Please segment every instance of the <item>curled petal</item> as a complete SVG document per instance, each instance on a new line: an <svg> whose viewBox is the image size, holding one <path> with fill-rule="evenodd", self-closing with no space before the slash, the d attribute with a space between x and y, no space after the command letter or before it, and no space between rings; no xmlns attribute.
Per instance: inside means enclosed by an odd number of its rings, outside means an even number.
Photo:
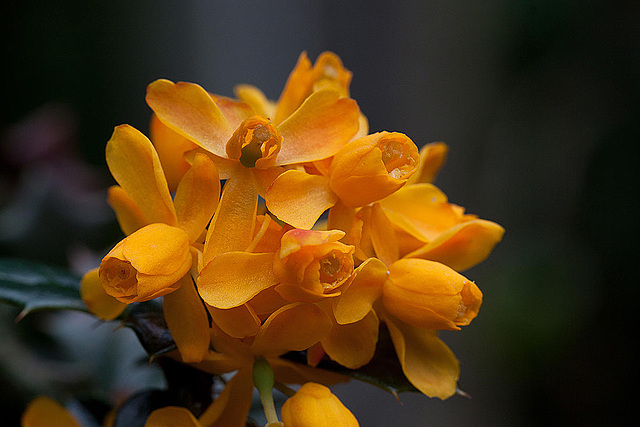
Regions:
<svg viewBox="0 0 640 427"><path fill-rule="evenodd" d="M321 215L337 202L337 197L330 188L328 179L321 175L312 175L296 170L288 170L280 175L270 186L265 196L267 207L273 214L281 220L297 228L306 229L311 229Z"/></svg>
<svg viewBox="0 0 640 427"><path fill-rule="evenodd" d="M457 271L462 271L472 267L486 259L496 245L501 240L505 229L493 222L479 219L465 222L451 228L442 234L438 238L405 256L409 258L419 258L437 261L448 266Z"/></svg>
<svg viewBox="0 0 640 427"><path fill-rule="evenodd" d="M198 281L199 292L204 301L211 306L222 309L229 309L244 304L261 291L277 284L276 280L273 274L273 265L274 253L227 252L219 255L209 262L201 272Z"/></svg>
<svg viewBox="0 0 640 427"><path fill-rule="evenodd" d="M128 305L119 301L107 293L101 284L97 268L86 273L81 280L80 293L83 301L86 305L91 313L103 320L113 320L121 314Z"/></svg>
<svg viewBox="0 0 640 427"><path fill-rule="evenodd" d="M436 331L412 326L390 317L385 317L386 322L397 354L404 373L409 381L424 394L430 397L437 397L441 399L446 399L454 394L459 376L459 367L457 359L451 350L437 336Z"/></svg>
<svg viewBox="0 0 640 427"><path fill-rule="evenodd" d="M332 327L332 320L316 305L304 303L292 303L277 310L266 320L257 334L252 345L252 352L257 355L274 356L290 351L303 351L324 338Z"/></svg>
<svg viewBox="0 0 640 427"><path fill-rule="evenodd" d="M418 169L408 180L408 184L421 183L431 183L434 181L437 174L445 162L448 151L448 146L443 142L434 142L423 146L420 150L420 165Z"/></svg>
<svg viewBox="0 0 640 427"><path fill-rule="evenodd" d="M146 420L145 427L172 427L176 426L189 427L203 427L189 410L183 407L172 406L168 406L153 411Z"/></svg>
<svg viewBox="0 0 640 427"><path fill-rule="evenodd" d="M171 225L176 225L176 215L171 197L160 161L152 144L144 135L131 126L122 125L115 128L114 132L106 147L106 160L112 175L118 183L127 193L144 214L145 218L151 223L162 222Z"/></svg>
<svg viewBox="0 0 640 427"><path fill-rule="evenodd" d="M148 104L162 122L177 133L194 142L217 156L225 157L225 144L233 132L232 127L212 98L203 88L195 84L183 82L174 83L168 80L160 79L150 84L147 88L146 100Z"/></svg>
<svg viewBox="0 0 640 427"><path fill-rule="evenodd" d="M135 203L125 190L115 184L108 189L108 202L114 211L121 229L126 236L149 224L140 208Z"/></svg>
<svg viewBox="0 0 640 427"><path fill-rule="evenodd" d="M357 139L349 143L336 153L330 168L330 184L332 189L340 198L345 205L352 207L362 206L379 200L391 194L403 186L408 178L418 166L419 162L418 148L405 134L382 132Z"/></svg>
<svg viewBox="0 0 640 427"><path fill-rule="evenodd" d="M322 339L321 343L328 356L333 360L350 369L357 369L367 364L373 358L378 338L379 324L378 318L373 310L370 310L367 315L360 320L356 322L344 325L335 324L327 336Z"/></svg>
<svg viewBox="0 0 640 427"><path fill-rule="evenodd" d="M301 105L305 98L309 95L311 86L313 81L312 69L312 65L306 53L302 51L296 64L289 76L277 104L277 110L274 120L277 125L288 117Z"/></svg>
<svg viewBox="0 0 640 427"><path fill-rule="evenodd" d="M252 308L248 304L244 304L237 307L226 309L220 309L210 306L208 307L213 321L222 331L232 337L241 339L246 337L255 335L258 331L260 327L260 320Z"/></svg>
<svg viewBox="0 0 640 427"><path fill-rule="evenodd" d="M372 308L374 303L382 294L382 287L388 276L388 271L386 266L379 260L375 258L370 258L360 265L354 272L354 277L349 286L343 293L341 297L333 301L333 313L338 324L347 324L357 322L366 316Z"/></svg>
<svg viewBox="0 0 640 427"><path fill-rule="evenodd" d="M211 219L217 207L220 194L220 181L216 167L209 157L201 153L196 153L191 167L180 182L174 200L178 221L178 225L186 231L191 242L195 242L200 236Z"/></svg>
<svg viewBox="0 0 640 427"><path fill-rule="evenodd" d="M182 358L185 363L196 363L202 360L209 347L210 338L209 323L205 308L196 290L191 275L187 275L182 278L177 290L164 296L163 301L163 312L169 329Z"/></svg>
<svg viewBox="0 0 640 427"><path fill-rule="evenodd" d="M347 98L341 98L338 92L331 90L321 90L309 96L299 108L284 121L277 126L283 138L282 147L276 161L276 165L283 165L310 162L330 157L340 150L356 133L359 128L359 109L357 104L354 100Z"/></svg>

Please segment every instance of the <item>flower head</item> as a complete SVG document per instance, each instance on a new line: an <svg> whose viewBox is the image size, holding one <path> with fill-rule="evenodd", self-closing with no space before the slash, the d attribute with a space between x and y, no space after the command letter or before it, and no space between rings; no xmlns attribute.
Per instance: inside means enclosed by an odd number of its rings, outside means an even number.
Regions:
<svg viewBox="0 0 640 427"><path fill-rule="evenodd" d="M343 426L348 427L360 425L354 416L327 387L316 383L306 383L299 388L295 395L288 399L284 404L281 411L282 419L286 427L328 427Z"/></svg>

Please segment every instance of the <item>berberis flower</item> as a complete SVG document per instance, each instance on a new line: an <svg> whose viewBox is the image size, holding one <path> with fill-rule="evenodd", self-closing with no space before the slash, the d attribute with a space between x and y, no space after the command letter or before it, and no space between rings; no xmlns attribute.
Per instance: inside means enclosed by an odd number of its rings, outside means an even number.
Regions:
<svg viewBox="0 0 640 427"><path fill-rule="evenodd" d="M379 347L392 344L405 379L427 396L445 398L455 394L460 371L457 359L438 335L438 330L458 330L477 317L483 298L477 285L458 272L484 261L505 232L499 225L464 213L464 209L449 202L443 192L432 184L448 153L445 143L427 144L420 150L408 135L391 131L369 132L368 121L350 95L351 73L336 54L325 51L312 66L305 52L301 54L277 102L269 100L258 88L244 84L235 88L237 99L212 94L197 84L158 79L147 87L146 101L153 111L150 140L130 125L117 126L106 148L107 163L116 183L109 191L109 201L126 236L105 255L98 269L88 272L82 280L82 296L90 310L103 319L116 319L128 305L162 297L164 315L178 350L164 356L212 375L232 375L210 406L196 415L178 406L158 409L148 418L147 426L166 425L167 420L195 426L246 425L254 387L259 391L269 425L280 425L271 390L275 387L289 396L281 411L285 426L357 425L356 419L325 386L348 379L349 374L374 361ZM380 326L387 328L392 342L378 342ZM296 393L285 384L304 384Z"/></svg>

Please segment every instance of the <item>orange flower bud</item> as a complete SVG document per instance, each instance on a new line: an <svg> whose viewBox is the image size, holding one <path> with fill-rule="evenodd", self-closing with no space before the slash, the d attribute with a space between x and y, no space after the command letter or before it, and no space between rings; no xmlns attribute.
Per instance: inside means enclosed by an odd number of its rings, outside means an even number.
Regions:
<svg viewBox="0 0 640 427"><path fill-rule="evenodd" d="M359 426L359 424L355 417L326 386L312 382L303 384L295 395L289 398L283 405L281 411L282 420L285 426L290 427L329 427L342 426L346 427Z"/></svg>
<svg viewBox="0 0 640 427"><path fill-rule="evenodd" d="M192 259L189 248L189 240L185 231L179 228L160 223L155 223L142 228L127 237L117 244L102 260L99 270L100 281L107 294L124 303L146 301L169 293L177 289L177 282L188 273L192 263Z"/></svg>
<svg viewBox="0 0 640 427"><path fill-rule="evenodd" d="M312 71L313 79L313 84L312 91L322 90L320 89L330 88L338 91L340 95L345 97L349 96L349 87L352 77L352 73L344 67L343 63L339 56L332 52L324 52L318 56Z"/></svg>
<svg viewBox="0 0 640 427"><path fill-rule="evenodd" d="M407 259L394 262L389 269L389 275L383 287L383 302L385 310L390 314L411 325L422 328L433 329L460 330L459 326L467 325L477 316L482 300L482 294L476 285L452 269L440 263L421 259Z"/></svg>
<svg viewBox="0 0 640 427"><path fill-rule="evenodd" d="M411 174L417 169L420 160L418 150L413 141L404 134L396 133L380 132L357 139L345 145L335 156L330 169L330 186L346 206L353 207L363 206L381 199L391 194L403 186Z"/></svg>
<svg viewBox="0 0 640 427"><path fill-rule="evenodd" d="M282 137L276 127L272 124L270 120L259 116L253 116L243 121L236 130L227 143L226 147L226 151L229 158L240 161L243 166L264 169L274 166L276 158L280 150L282 141Z"/></svg>
<svg viewBox="0 0 640 427"><path fill-rule="evenodd" d="M285 298L293 301L300 300L312 301L314 296L321 297L325 294L330 294L350 277L353 271L354 265L353 257L354 247L337 241L346 234L340 230L322 231L296 229L289 231L283 235L280 249L274 260L274 275L281 284L276 289ZM303 299L299 292L309 294L311 300Z"/></svg>

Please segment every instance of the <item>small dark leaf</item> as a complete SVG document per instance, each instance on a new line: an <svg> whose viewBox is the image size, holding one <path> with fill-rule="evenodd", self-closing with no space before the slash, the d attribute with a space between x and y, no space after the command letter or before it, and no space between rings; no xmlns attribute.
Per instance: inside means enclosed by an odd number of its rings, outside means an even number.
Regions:
<svg viewBox="0 0 640 427"><path fill-rule="evenodd" d="M175 343L169 331L164 318L162 310L162 305L157 301L147 301L149 302L131 304L121 317L124 326L131 328L135 333L145 351L153 358L169 352L176 349Z"/></svg>
<svg viewBox="0 0 640 427"><path fill-rule="evenodd" d="M378 341L373 359L366 365L360 368L354 370L346 368L331 360L325 359L317 366L318 368L342 374L378 387L396 396L402 392L419 392L408 380L404 374L396 354L387 328L385 324L381 324L380 328ZM306 357L303 352L290 352L281 357L304 364L306 363Z"/></svg>
<svg viewBox="0 0 640 427"><path fill-rule="evenodd" d="M40 310L56 310L69 309L83 311L88 311L80 296L79 289L80 278L61 269L30 261L14 259L0 259L0 300L13 304L21 308L22 312L19 319L30 312Z"/></svg>

